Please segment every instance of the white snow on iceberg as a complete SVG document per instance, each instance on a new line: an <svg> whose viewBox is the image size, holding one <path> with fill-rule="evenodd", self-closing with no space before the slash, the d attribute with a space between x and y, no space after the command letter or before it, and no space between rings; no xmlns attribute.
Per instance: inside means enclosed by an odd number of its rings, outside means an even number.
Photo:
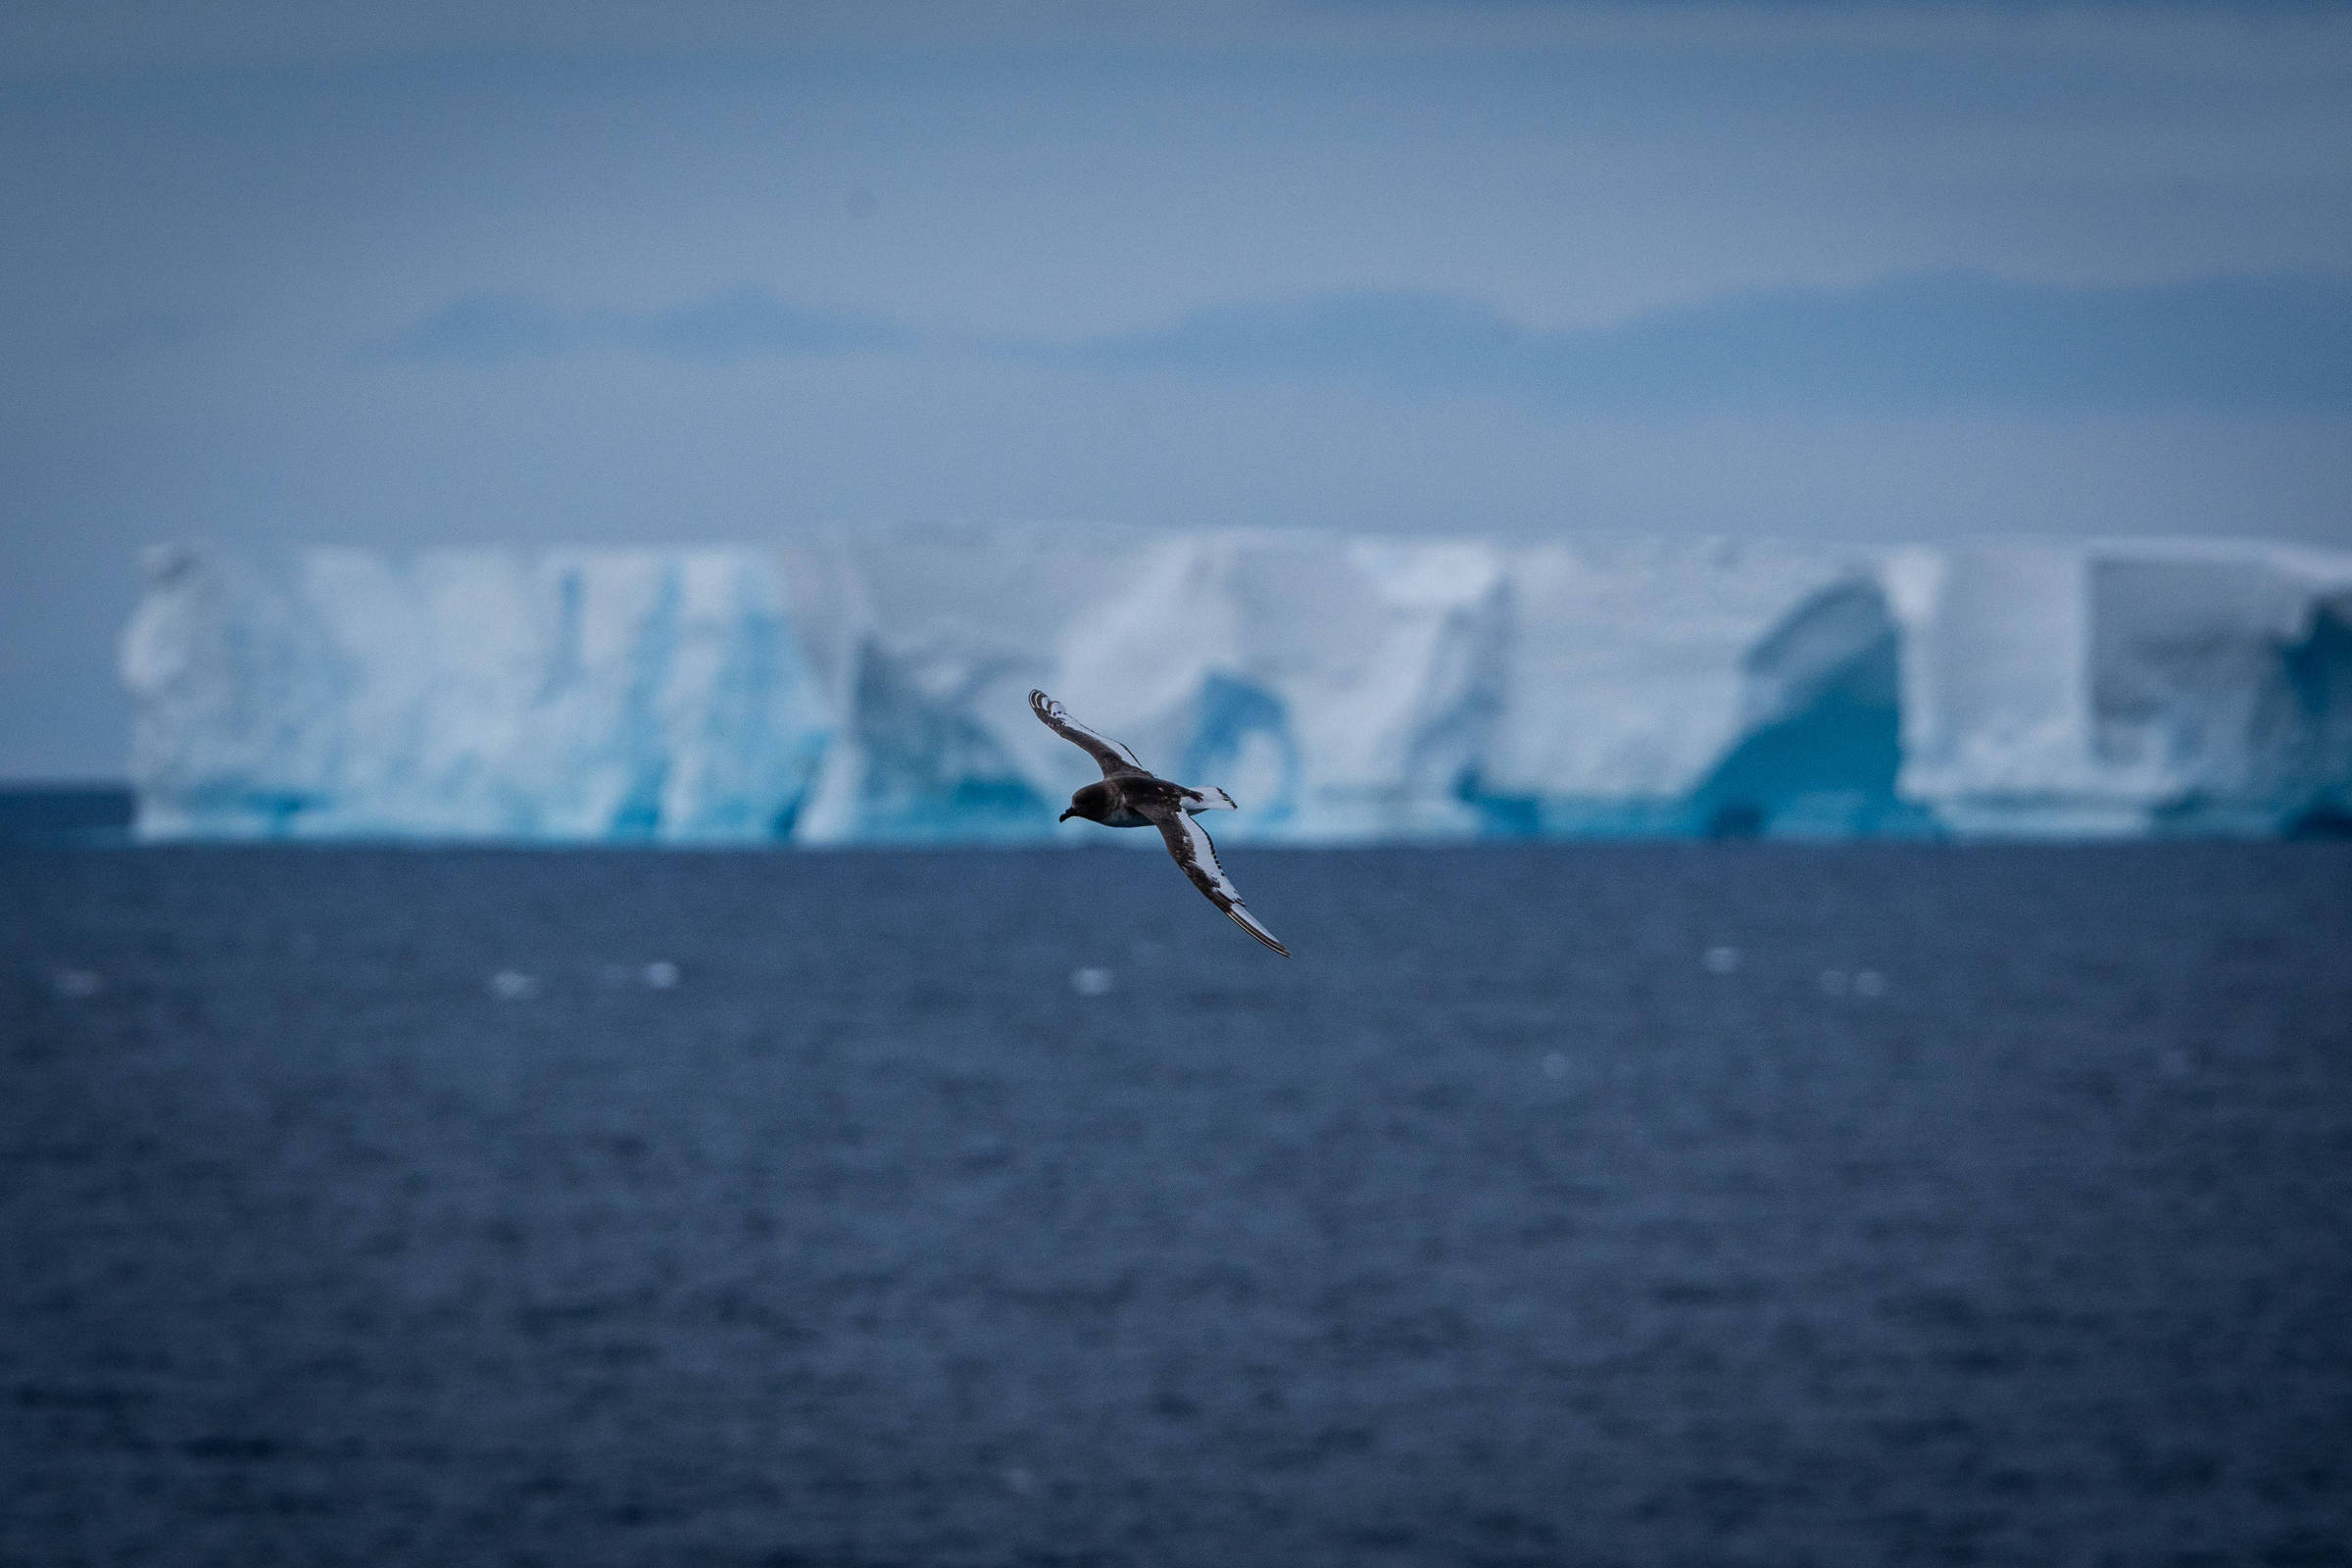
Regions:
<svg viewBox="0 0 2352 1568"><path fill-rule="evenodd" d="M322 549L260 559L159 549L123 643L142 833L150 837L372 837L853 843L1087 838L1054 816L1092 764L1030 717L1025 693L1041 685L1171 777L1227 788L1245 808L1219 829L1246 838L1321 843L1658 832L1772 835L2260 833L2352 816L2352 555L2245 544L2141 542L1876 551L1823 545L1591 539L1528 544L1274 533L1000 530L809 535L768 549L442 551L400 557Z"/></svg>

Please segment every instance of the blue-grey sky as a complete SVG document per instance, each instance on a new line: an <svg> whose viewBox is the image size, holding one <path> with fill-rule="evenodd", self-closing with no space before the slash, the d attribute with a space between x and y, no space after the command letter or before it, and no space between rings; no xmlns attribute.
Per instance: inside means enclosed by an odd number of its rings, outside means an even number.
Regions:
<svg viewBox="0 0 2352 1568"><path fill-rule="evenodd" d="M274 0L102 0L8 7L0 34L0 778L119 775L128 727L110 667L141 543L756 540L804 525L1057 519L1502 533L1677 531L1909 539L1989 534L2222 533L2352 544L2352 7L2300 4L1542 3L1538 0L787 5L739 0L346 7Z"/></svg>

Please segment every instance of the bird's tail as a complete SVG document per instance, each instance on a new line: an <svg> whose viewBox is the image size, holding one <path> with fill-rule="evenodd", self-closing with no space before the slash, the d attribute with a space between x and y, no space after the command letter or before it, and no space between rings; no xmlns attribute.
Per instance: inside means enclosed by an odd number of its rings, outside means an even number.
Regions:
<svg viewBox="0 0 2352 1568"><path fill-rule="evenodd" d="M1203 811L1238 809L1237 804L1222 789L1211 787L1204 790L1187 790L1182 808L1189 814L1198 814Z"/></svg>

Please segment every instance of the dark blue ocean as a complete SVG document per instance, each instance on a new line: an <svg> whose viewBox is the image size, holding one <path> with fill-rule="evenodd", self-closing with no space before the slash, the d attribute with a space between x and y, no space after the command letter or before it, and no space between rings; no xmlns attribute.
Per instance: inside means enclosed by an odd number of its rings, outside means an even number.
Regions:
<svg viewBox="0 0 2352 1568"><path fill-rule="evenodd" d="M2352 845L2024 848L1662 844L1228 855L1252 907L1299 956L1285 963L1216 915L1157 854L0 849L0 1564L764 1565L773 1568L1200 1565L2338 1564L2352 1562Z"/></svg>

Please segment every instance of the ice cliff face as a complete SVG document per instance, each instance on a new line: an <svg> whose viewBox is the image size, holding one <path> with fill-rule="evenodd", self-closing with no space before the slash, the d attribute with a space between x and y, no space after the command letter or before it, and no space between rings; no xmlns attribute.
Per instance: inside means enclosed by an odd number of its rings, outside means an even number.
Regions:
<svg viewBox="0 0 2352 1568"><path fill-rule="evenodd" d="M134 766L146 835L849 843L1078 837L1053 818L1092 764L1030 717L1024 694L1041 685L1171 777L1225 786L1246 808L1218 827L1237 836L1310 842L1656 832L1808 835L2261 832L2352 819L2352 555L2250 545L2148 543L1890 551L1708 541L1502 544L1247 533L818 535L770 549L433 552L401 559L327 549L260 561L158 550L122 654L137 711Z"/></svg>
<svg viewBox="0 0 2352 1568"><path fill-rule="evenodd" d="M149 556L146 593L122 641L122 673L136 702L133 758L141 832L154 837L390 835L553 839L757 840L789 835L833 728L791 634L775 562L756 552L447 551L401 561L332 549L254 564L166 548Z"/></svg>

